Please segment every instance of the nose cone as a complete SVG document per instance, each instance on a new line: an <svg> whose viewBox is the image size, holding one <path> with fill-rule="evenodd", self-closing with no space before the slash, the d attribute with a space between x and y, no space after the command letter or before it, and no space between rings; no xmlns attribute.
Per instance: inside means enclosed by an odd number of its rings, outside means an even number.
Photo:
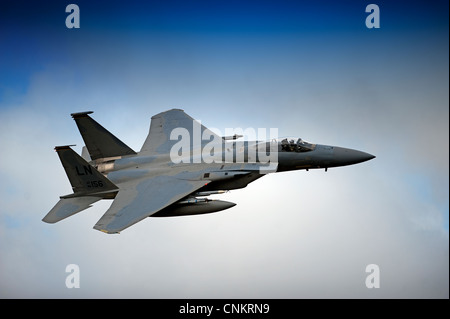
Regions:
<svg viewBox="0 0 450 319"><path fill-rule="evenodd" d="M334 147L333 152L333 161L336 165L337 166L342 166L355 164L367 161L372 159L376 157L375 156L368 153L363 152L356 150L338 147Z"/></svg>

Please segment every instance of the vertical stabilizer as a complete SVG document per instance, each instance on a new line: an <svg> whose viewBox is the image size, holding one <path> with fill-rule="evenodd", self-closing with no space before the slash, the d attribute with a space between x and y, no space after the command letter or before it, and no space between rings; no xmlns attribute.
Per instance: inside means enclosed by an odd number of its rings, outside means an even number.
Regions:
<svg viewBox="0 0 450 319"><path fill-rule="evenodd" d="M59 157L74 191L74 196L82 196L86 194L105 193L119 189L112 182L99 172L96 168L91 165L68 146L57 146L55 149Z"/></svg>
<svg viewBox="0 0 450 319"><path fill-rule="evenodd" d="M89 116L89 114L93 114L92 110L87 112L73 113L71 115L75 121L81 134L92 160L103 158L137 154L133 150Z"/></svg>

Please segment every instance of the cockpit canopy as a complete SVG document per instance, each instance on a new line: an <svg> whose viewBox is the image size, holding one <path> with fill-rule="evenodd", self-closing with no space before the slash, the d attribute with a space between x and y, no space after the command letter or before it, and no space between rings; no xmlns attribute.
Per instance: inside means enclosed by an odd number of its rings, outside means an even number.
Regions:
<svg viewBox="0 0 450 319"><path fill-rule="evenodd" d="M284 137L280 138L272 139L269 141L264 141L266 142L261 141L251 142L252 144L248 144L248 147L256 148L259 151L274 152L272 151L279 152L296 152L296 153L313 151L316 147L316 144L312 144L305 141L300 138L292 137ZM243 150L246 147L242 147ZM251 143L249 142L243 142L246 143Z"/></svg>
<svg viewBox="0 0 450 319"><path fill-rule="evenodd" d="M288 137L284 137L286 138L280 138L276 140L279 142L279 151L282 152L306 152L314 150L316 146L316 144L312 144L305 141L300 138Z"/></svg>

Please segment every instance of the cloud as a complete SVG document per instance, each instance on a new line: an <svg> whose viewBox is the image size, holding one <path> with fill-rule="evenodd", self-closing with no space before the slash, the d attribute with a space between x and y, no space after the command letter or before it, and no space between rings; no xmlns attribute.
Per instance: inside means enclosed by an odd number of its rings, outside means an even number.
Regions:
<svg viewBox="0 0 450 319"><path fill-rule="evenodd" d="M425 52L398 48L389 41L382 46L392 49L369 64L361 57L377 46L355 45L356 39L344 39L349 47L361 51L348 56L344 46L335 48L318 41L305 49L303 41L294 45L290 37L277 39L277 50L269 50L265 40L250 37L248 46L243 40L221 38L221 42L203 42L207 37L173 38L150 45L137 44L118 34L117 39L93 37L64 59L43 64L41 70L31 73L25 92L14 93L0 102L0 145L2 149L0 173L0 296L4 298L101 297L192 298L448 298L448 81L439 55L436 63L423 63L421 57ZM298 135L312 142L355 148L375 154L377 158L367 163L322 171L300 171L267 175L245 188L215 197L237 203L232 209L209 215L178 218L148 218L116 236L109 236L91 229L111 203L104 200L93 207L55 225L44 224L41 220L63 194L72 192L53 146L74 143L79 152L83 144L70 112L94 110L94 118L135 150L139 150L147 134L151 115L178 106L206 125L225 131L225 127L278 127L280 135ZM370 263L380 266L380 289L369 289L365 286L366 268ZM66 289L67 264L80 265L80 289ZM113 50L116 43L127 43L123 47ZM200 46L189 46L194 38Z"/></svg>

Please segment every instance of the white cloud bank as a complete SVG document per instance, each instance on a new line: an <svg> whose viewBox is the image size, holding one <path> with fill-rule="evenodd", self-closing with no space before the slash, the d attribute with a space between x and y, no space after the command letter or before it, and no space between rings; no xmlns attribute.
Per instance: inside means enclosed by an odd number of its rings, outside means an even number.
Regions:
<svg viewBox="0 0 450 319"><path fill-rule="evenodd" d="M327 94L318 96L305 85L298 93L289 76L270 90L280 93L266 100L269 79L255 81L259 84L250 90L238 88L232 77L220 80L237 89L234 98L202 82L179 81L171 92L179 92L174 96L154 87L148 92L133 89L133 82L141 89L149 74L127 74L127 89L114 91L119 85L110 79L102 86L99 75L80 84L70 70L54 64L32 79L27 93L18 100L0 104L0 141L2 149L0 171L0 298L44 297L251 298L449 298L448 195L448 135L448 109L448 89L432 99L425 113L421 106L422 100L403 98L414 85L405 84L405 89L385 91L378 86L377 99L370 99L362 106L359 93L351 94L352 81ZM221 128L229 122L234 126L277 126L287 134L314 137L314 142L357 148L375 154L377 158L367 163L324 171L303 171L269 175L242 189L218 197L238 203L237 207L215 214L182 218L148 219L113 237L91 229L108 207L109 202L100 202L90 209L54 225L44 224L41 220L57 201L59 196L70 192L70 187L57 156L51 149L56 145L77 143L80 151L82 141L69 113L92 109L96 119L137 151L146 137L150 116L173 107L180 107L207 126ZM365 286L366 268L370 263L380 266L380 289L369 289ZM80 266L80 289L67 289L65 268L69 263ZM264 110L255 116L243 108ZM392 109L380 109L388 100ZM330 88L332 80L319 83ZM199 92L216 92L202 97Z"/></svg>

